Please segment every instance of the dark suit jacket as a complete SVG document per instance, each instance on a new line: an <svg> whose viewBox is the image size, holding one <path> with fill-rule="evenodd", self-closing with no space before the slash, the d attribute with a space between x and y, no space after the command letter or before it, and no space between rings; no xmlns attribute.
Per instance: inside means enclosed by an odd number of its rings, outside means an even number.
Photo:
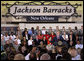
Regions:
<svg viewBox="0 0 84 61"><path fill-rule="evenodd" d="M24 30L22 33L23 38L24 37L26 37L25 32ZM28 41L30 39L30 35L28 33Z"/></svg>
<svg viewBox="0 0 84 61"><path fill-rule="evenodd" d="M35 39L34 38L35 45L39 45L41 40L37 39L39 40Z"/></svg>
<svg viewBox="0 0 84 61"><path fill-rule="evenodd" d="M54 36L53 42L57 41L61 40L59 41L64 41L63 37L61 36L63 35L59 35L59 39L57 39L57 35L55 38Z"/></svg>
<svg viewBox="0 0 84 61"><path fill-rule="evenodd" d="M76 44L76 38L74 34L72 35L72 40L74 45ZM69 42L70 42L70 37L69 37ZM69 35L70 36L70 35Z"/></svg>
<svg viewBox="0 0 84 61"><path fill-rule="evenodd" d="M53 38L53 41L51 43L55 45L55 46L58 45L58 41L60 41L64 42L64 40L62 36L60 35L59 34L59 39L57 39L57 36Z"/></svg>

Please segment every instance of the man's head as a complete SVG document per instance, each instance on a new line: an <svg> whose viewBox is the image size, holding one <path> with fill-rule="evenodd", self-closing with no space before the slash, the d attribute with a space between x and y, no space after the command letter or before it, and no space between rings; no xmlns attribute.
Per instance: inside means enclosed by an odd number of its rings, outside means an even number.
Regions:
<svg viewBox="0 0 84 61"><path fill-rule="evenodd" d="M71 30L72 30L70 26L68 29Z"/></svg>
<svg viewBox="0 0 84 61"><path fill-rule="evenodd" d="M42 28L42 30L45 30L46 29L44 25Z"/></svg>
<svg viewBox="0 0 84 61"><path fill-rule="evenodd" d="M59 30L59 26L56 26L56 30Z"/></svg>
<svg viewBox="0 0 84 61"><path fill-rule="evenodd" d="M5 35L8 36L8 33L6 31Z"/></svg>
<svg viewBox="0 0 84 61"><path fill-rule="evenodd" d="M80 44L80 41L77 41L77 44Z"/></svg>
<svg viewBox="0 0 84 61"><path fill-rule="evenodd" d="M65 29L65 26L63 26L62 29Z"/></svg>
<svg viewBox="0 0 84 61"><path fill-rule="evenodd" d="M52 30L51 34L54 35L54 32Z"/></svg>
<svg viewBox="0 0 84 61"><path fill-rule="evenodd" d="M12 35L15 33L11 32L11 36Z"/></svg>
<svg viewBox="0 0 84 61"><path fill-rule="evenodd" d="M25 57L21 54L16 54L14 58L14 60L25 60Z"/></svg>
<svg viewBox="0 0 84 61"><path fill-rule="evenodd" d="M23 29L26 31L27 31L27 28Z"/></svg>
<svg viewBox="0 0 84 61"><path fill-rule="evenodd" d="M32 52L35 52L37 48L38 47L34 46L33 45Z"/></svg>
<svg viewBox="0 0 84 61"><path fill-rule="evenodd" d="M66 35L66 32L64 30L64 35Z"/></svg>
<svg viewBox="0 0 84 61"><path fill-rule="evenodd" d="M42 42L41 40L40 45L43 45L43 41Z"/></svg>
<svg viewBox="0 0 84 61"><path fill-rule="evenodd" d="M50 30L52 30L52 27L49 27Z"/></svg>
<svg viewBox="0 0 84 61"><path fill-rule="evenodd" d="M40 60L50 60L51 58L49 54L48 53L44 53L40 58Z"/></svg>
<svg viewBox="0 0 84 61"><path fill-rule="evenodd" d="M29 60L38 60L36 58L36 54L34 53L30 53Z"/></svg>
<svg viewBox="0 0 84 61"><path fill-rule="evenodd" d="M60 31L58 31L57 30L56 35L60 35Z"/></svg>
<svg viewBox="0 0 84 61"><path fill-rule="evenodd" d="M39 30L39 26L37 26L36 29Z"/></svg>
<svg viewBox="0 0 84 61"><path fill-rule="evenodd" d="M68 49L68 53L73 57L75 57L77 54L77 49L76 51L75 47L72 47Z"/></svg>
<svg viewBox="0 0 84 61"><path fill-rule="evenodd" d="M75 26L75 30L77 30L77 26Z"/></svg>
<svg viewBox="0 0 84 61"><path fill-rule="evenodd" d="M31 30L34 30L34 27L31 27Z"/></svg>
<svg viewBox="0 0 84 61"><path fill-rule="evenodd" d="M26 32L25 30L25 34L28 34L27 30Z"/></svg>

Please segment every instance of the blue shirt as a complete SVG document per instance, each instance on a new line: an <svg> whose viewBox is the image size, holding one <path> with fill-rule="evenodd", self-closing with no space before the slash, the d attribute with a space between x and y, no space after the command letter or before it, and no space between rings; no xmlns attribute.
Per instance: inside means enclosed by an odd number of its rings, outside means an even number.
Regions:
<svg viewBox="0 0 84 61"><path fill-rule="evenodd" d="M28 32L29 35L32 35L32 31L30 29Z"/></svg>

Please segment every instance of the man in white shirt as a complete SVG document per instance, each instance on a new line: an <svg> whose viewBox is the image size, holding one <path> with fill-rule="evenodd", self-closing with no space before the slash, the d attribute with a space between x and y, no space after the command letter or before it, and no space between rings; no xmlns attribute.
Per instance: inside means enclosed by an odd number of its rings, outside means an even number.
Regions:
<svg viewBox="0 0 84 61"><path fill-rule="evenodd" d="M29 46L32 45L33 39L32 41L32 37L31 35L30 40L28 40L28 44Z"/></svg>
<svg viewBox="0 0 84 61"><path fill-rule="evenodd" d="M16 37L13 33L13 31L10 36L11 40L13 40L13 42Z"/></svg>
<svg viewBox="0 0 84 61"><path fill-rule="evenodd" d="M18 37L18 35L16 35L16 39L14 40L14 44L13 44L16 50L17 52L18 50L18 48L21 43L21 41Z"/></svg>
<svg viewBox="0 0 84 61"><path fill-rule="evenodd" d="M9 38L8 33L5 33L4 39L5 41L9 40Z"/></svg>
<svg viewBox="0 0 84 61"><path fill-rule="evenodd" d="M83 48L83 44L80 44L80 41L77 41L77 44L75 46L76 49L80 48L81 50Z"/></svg>
<svg viewBox="0 0 84 61"><path fill-rule="evenodd" d="M45 35L46 33L46 28L44 27L42 27L42 34Z"/></svg>

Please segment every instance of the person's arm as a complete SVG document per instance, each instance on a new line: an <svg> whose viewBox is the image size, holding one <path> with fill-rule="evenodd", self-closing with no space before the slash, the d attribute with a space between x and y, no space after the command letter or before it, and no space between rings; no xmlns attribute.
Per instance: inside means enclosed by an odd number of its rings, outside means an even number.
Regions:
<svg viewBox="0 0 84 61"><path fill-rule="evenodd" d="M40 52L39 50L36 54L37 60L39 60L39 56Z"/></svg>
<svg viewBox="0 0 84 61"><path fill-rule="evenodd" d="M39 57L37 53L36 52L36 57L38 61L39 59Z"/></svg>

